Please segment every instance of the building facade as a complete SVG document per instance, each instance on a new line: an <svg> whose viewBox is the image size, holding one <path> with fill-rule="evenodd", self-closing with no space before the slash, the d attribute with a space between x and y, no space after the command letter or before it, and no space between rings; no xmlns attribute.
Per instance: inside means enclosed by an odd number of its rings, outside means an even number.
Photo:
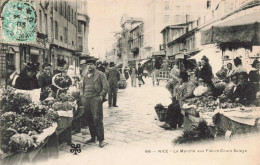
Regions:
<svg viewBox="0 0 260 165"><path fill-rule="evenodd" d="M1 70L6 70L6 68L12 68L19 73L24 66L24 63L31 61L32 62L39 62L41 67L41 65L46 62L51 63L54 69L58 68L57 67L57 58L64 58L67 62L67 67L70 65L74 66L76 70L79 66L79 55L88 55L88 32L89 18L87 12L87 5L86 0L81 0L80 3L84 2L85 6L82 9L82 4L78 4L80 1L75 2L67 0L52 0L48 1L42 0L36 2L37 27L36 32L36 42L29 44L13 44L5 43L7 44L0 43L1 49L6 51L1 51L1 66ZM80 34L82 36L82 40L78 39ZM1 6L1 10L3 10L4 6ZM78 36L78 31L81 32ZM80 24L80 30L78 25L78 24ZM3 1L2 4L6 4ZM79 10L79 5L81 7Z"/></svg>
<svg viewBox="0 0 260 165"><path fill-rule="evenodd" d="M185 23L195 20L203 13L206 12L208 2L205 0L195 1L197 0L150 0L146 5L146 14L144 24L144 47L146 50L146 54L145 52L146 57L150 57L154 52L160 51L160 44L162 44L162 37L160 33L163 28L169 25L173 25Z"/></svg>
<svg viewBox="0 0 260 165"><path fill-rule="evenodd" d="M142 22L135 27L130 30L130 35L129 42L132 56L129 57L128 62L130 65L134 65L135 66L137 62L138 62L143 59L143 28L143 24Z"/></svg>

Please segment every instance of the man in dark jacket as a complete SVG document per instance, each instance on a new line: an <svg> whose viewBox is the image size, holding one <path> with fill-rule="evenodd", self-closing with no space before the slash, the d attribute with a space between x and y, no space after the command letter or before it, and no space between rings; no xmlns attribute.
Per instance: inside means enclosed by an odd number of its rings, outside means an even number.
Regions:
<svg viewBox="0 0 260 165"><path fill-rule="evenodd" d="M112 99L113 101L113 105L114 107L118 107L117 104L117 95L118 87L118 83L120 79L120 74L118 70L116 69L115 64L114 62L110 62L110 67L109 71L106 72L107 79L109 83L108 98L108 103L110 108L112 105Z"/></svg>
<svg viewBox="0 0 260 165"><path fill-rule="evenodd" d="M241 72L239 73L235 73L237 74L238 84L233 90L233 94L231 96L231 100L235 102L238 102L244 105L254 104L254 102L256 98L256 94L257 90L256 90L254 85L252 83L248 82L248 74L245 72Z"/></svg>
<svg viewBox="0 0 260 165"><path fill-rule="evenodd" d="M30 63L32 62L28 62L26 63L24 68L19 75L15 82L15 88L25 90L31 90L39 88L38 81L36 75L37 71L37 67L36 64Z"/></svg>
<svg viewBox="0 0 260 165"><path fill-rule="evenodd" d="M102 71L104 74L105 72L105 68L101 62L97 62L97 70Z"/></svg>
<svg viewBox="0 0 260 165"><path fill-rule="evenodd" d="M142 77L143 75L143 66L142 68L141 63L139 63L138 66L137 74L138 76L138 80L141 80L144 85L145 83ZM139 86L141 86L140 83Z"/></svg>
<svg viewBox="0 0 260 165"><path fill-rule="evenodd" d="M86 113L87 119L88 124L91 136L90 140L86 141L86 143L91 143L96 141L96 136L99 143L99 147L104 147L105 143L104 142L104 137L103 116L103 101L107 93L108 89L108 83L105 74L100 71L97 70L96 67L95 59L89 59L85 62L87 63L86 71L83 72L84 74L82 78L82 84L80 92L81 92L81 97L84 109Z"/></svg>

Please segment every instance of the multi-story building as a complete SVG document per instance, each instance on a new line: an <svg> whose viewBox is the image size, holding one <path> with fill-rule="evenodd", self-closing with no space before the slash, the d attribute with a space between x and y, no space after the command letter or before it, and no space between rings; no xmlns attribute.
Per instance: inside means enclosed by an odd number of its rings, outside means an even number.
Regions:
<svg viewBox="0 0 260 165"><path fill-rule="evenodd" d="M84 56L89 55L88 44L89 25L90 19L88 15L87 6L87 0L79 0L81 1L77 1L78 11L77 9L78 14L77 19L78 17L78 25L77 42L77 48L80 53L82 53L79 55Z"/></svg>
<svg viewBox="0 0 260 165"><path fill-rule="evenodd" d="M76 67L80 66L79 65L79 60L75 53L77 49L77 26L78 22L77 18L78 16L77 7L77 3L76 3L72 1L56 0L57 1L53 1L53 11L51 17L50 15L51 24L50 28L53 28L53 41L50 46L51 56L52 56L51 60L55 70L55 64L57 60L57 58L63 58L67 61L67 65L72 65Z"/></svg>
<svg viewBox="0 0 260 165"><path fill-rule="evenodd" d="M135 66L138 61L142 59L143 47L143 24L142 22L135 27L130 30L130 36L129 40L132 56L129 57L128 62L130 65L134 65Z"/></svg>
<svg viewBox="0 0 260 165"><path fill-rule="evenodd" d="M259 44L259 35L257 35L257 27L260 20L258 16L260 12L260 1L248 0L234 1L236 0L222 0L211 4L207 13L201 16L195 21L184 24L167 26L162 30L163 38L163 44L167 57L172 57L175 59L184 53L180 54L179 53L185 50L185 54L194 57L190 57L199 61L204 54L209 58L214 74L220 69L220 66L228 62L232 62L235 57L240 57L245 65L249 65L254 58L260 58L255 56L257 53L256 45Z"/></svg>
<svg viewBox="0 0 260 165"><path fill-rule="evenodd" d="M121 37L118 41L121 48L121 58L123 67L129 66L128 65L128 61L133 59L133 53L131 51L129 39L130 39L130 32L133 28L143 22L141 18L136 18L125 16L124 15L121 19L121 26L122 28Z"/></svg>
<svg viewBox="0 0 260 165"><path fill-rule="evenodd" d="M36 31L36 42L28 44L10 43L0 43L1 47L1 58L1 65L1 70L5 70L7 68L13 68L19 73L24 66L24 63L31 61L34 62L39 62L41 66L45 62L52 63L54 69L56 69L56 65L58 57L63 58L67 61L67 66L72 65L76 68L79 67L79 56L88 55L88 31L89 19L87 11L87 4L86 0L77 1L77 4L73 1L65 0L53 0L49 1L41 0L36 3L37 26ZM2 4L6 4L3 1ZM6 62L7 66L4 66ZM5 8L3 6L1 9Z"/></svg>
<svg viewBox="0 0 260 165"><path fill-rule="evenodd" d="M197 19L202 13L206 11L207 7L207 0L199 0L201 1L193 0L150 0L146 5L147 10L144 25L144 47L146 50L146 54L145 52L146 57L150 57L153 52L158 52L160 49L160 45L162 42L162 38L160 33L162 29L168 25L172 25L186 23ZM154 53L157 54L159 53Z"/></svg>

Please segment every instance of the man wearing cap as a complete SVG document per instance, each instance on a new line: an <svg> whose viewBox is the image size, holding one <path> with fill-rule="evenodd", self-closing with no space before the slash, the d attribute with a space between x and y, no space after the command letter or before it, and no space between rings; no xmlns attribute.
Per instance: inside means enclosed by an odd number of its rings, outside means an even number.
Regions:
<svg viewBox="0 0 260 165"><path fill-rule="evenodd" d="M106 72L107 79L109 83L108 98L108 103L110 108L112 105L112 99L113 101L113 105L114 107L118 107L117 104L117 95L118 87L118 83L120 79L120 74L118 70L116 69L115 64L114 62L110 62L110 67L109 71Z"/></svg>
<svg viewBox="0 0 260 165"><path fill-rule="evenodd" d="M96 136L99 143L99 147L103 148L105 144L104 141L104 137L103 116L103 101L107 93L108 89L108 83L106 77L106 75L100 71L99 72L96 68L96 63L95 59L87 59L86 62L87 67L86 68L86 73L84 70L84 74L82 78L82 89L81 91L80 89L82 102L83 104L85 112L86 110L87 120L91 136L90 140L86 141L86 143L91 143L96 141Z"/></svg>
<svg viewBox="0 0 260 165"><path fill-rule="evenodd" d="M39 75L38 80L39 87L41 88L41 93L40 100L43 100L47 98L48 96L46 92L45 94L46 89L47 91L49 90L48 87L52 84L52 80L51 67L52 65L48 63L44 63L42 66L42 73Z"/></svg>

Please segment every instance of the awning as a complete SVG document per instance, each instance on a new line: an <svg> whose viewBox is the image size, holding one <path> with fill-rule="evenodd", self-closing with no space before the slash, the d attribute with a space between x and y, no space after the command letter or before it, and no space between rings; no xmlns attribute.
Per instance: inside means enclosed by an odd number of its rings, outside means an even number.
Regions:
<svg viewBox="0 0 260 165"><path fill-rule="evenodd" d="M157 52L153 52L152 55L153 56L165 56L165 51L155 51Z"/></svg>
<svg viewBox="0 0 260 165"><path fill-rule="evenodd" d="M200 52L193 56L188 59L195 59L197 63L198 62L201 61L202 56L206 56L209 60L209 64L211 65L213 73L214 74L218 71L219 71L222 65L222 55L221 51L219 51L215 46L211 46L213 47L206 48L200 51Z"/></svg>
<svg viewBox="0 0 260 165"><path fill-rule="evenodd" d="M142 65L143 65L147 62L151 60L152 59L145 59L147 60L143 60L139 63Z"/></svg>
<svg viewBox="0 0 260 165"><path fill-rule="evenodd" d="M250 43L253 45L260 45L260 28L259 24L260 20L260 11L258 11L247 15L222 23L212 27L211 29L207 30L201 32L201 44L206 45L204 44L221 43Z"/></svg>

